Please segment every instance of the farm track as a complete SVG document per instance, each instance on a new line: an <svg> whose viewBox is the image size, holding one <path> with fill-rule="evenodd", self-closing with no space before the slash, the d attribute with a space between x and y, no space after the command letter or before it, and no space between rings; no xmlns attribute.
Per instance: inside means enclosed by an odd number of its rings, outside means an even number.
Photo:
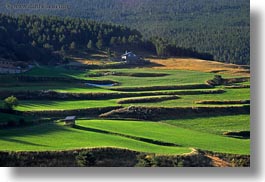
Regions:
<svg viewBox="0 0 265 182"><path fill-rule="evenodd" d="M212 162L213 167L232 167L231 163L228 162L223 160L218 157L209 155L207 155L205 156L209 158L213 161Z"/></svg>

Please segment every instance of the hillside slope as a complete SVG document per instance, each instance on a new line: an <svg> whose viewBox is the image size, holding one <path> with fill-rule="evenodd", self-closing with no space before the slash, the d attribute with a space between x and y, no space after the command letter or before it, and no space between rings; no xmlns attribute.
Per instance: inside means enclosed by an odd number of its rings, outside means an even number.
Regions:
<svg viewBox="0 0 265 182"><path fill-rule="evenodd" d="M5 0L0 1L0 12L6 13L17 14L25 13L28 14L40 14L66 16L87 18L99 21L108 22L125 25L139 30L144 36L151 37L158 36L170 41L179 47L192 48L199 52L206 52L214 55L214 59L225 62L241 64L249 64L250 60L249 55L249 33L250 26L249 17L249 0L169 0L165 1L155 0L91 0L79 0L78 3L73 0L41 0L37 1L33 0L24 1L14 0L11 1ZM46 5L46 8L41 9L27 8L22 8L17 5L35 5L37 4ZM47 5L61 5L67 9L53 9L47 8Z"/></svg>

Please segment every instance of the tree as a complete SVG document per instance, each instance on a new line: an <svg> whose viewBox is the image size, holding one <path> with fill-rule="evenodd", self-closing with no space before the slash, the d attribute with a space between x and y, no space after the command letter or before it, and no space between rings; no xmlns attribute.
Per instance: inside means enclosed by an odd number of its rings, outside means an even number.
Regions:
<svg viewBox="0 0 265 182"><path fill-rule="evenodd" d="M96 159L94 155L92 154L94 153L84 151L82 152L80 152L76 157L76 161L78 165L78 166L83 167L87 167L95 165L96 161Z"/></svg>
<svg viewBox="0 0 265 182"><path fill-rule="evenodd" d="M5 99L4 100L4 108L9 110L13 110L14 108L14 107L18 106L18 99L16 97L12 96L9 97Z"/></svg>
<svg viewBox="0 0 265 182"><path fill-rule="evenodd" d="M99 39L96 44L97 48L101 50L103 47L103 40L101 39Z"/></svg>
<svg viewBox="0 0 265 182"><path fill-rule="evenodd" d="M111 37L110 42L110 44L111 46L116 45L117 41L117 37Z"/></svg>
<svg viewBox="0 0 265 182"><path fill-rule="evenodd" d="M112 52L109 48L107 50L107 54L109 58L109 60L112 56Z"/></svg>
<svg viewBox="0 0 265 182"><path fill-rule="evenodd" d="M122 44L126 44L127 42L127 40L125 36L122 38Z"/></svg>
<svg viewBox="0 0 265 182"><path fill-rule="evenodd" d="M53 50L53 46L48 43L45 43L43 46L43 48Z"/></svg>
<svg viewBox="0 0 265 182"><path fill-rule="evenodd" d="M36 47L37 44L35 40L33 40L31 44L33 47Z"/></svg>
<svg viewBox="0 0 265 182"><path fill-rule="evenodd" d="M73 42L71 43L69 48L72 50L75 50L76 48L76 44L77 43Z"/></svg>
<svg viewBox="0 0 265 182"><path fill-rule="evenodd" d="M87 42L87 48L90 50L94 48L92 40L89 40L88 44Z"/></svg>

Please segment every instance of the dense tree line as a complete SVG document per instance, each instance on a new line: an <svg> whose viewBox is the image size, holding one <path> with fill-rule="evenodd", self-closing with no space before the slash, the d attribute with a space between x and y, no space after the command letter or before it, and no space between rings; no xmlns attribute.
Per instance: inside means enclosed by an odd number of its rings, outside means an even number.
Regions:
<svg viewBox="0 0 265 182"><path fill-rule="evenodd" d="M46 64L52 64L62 60L60 54L55 54L59 52L61 53L67 51L87 48L88 50L97 49L103 50L107 47L113 46L132 45L136 45L140 44L144 46L145 44L142 40L142 36L138 31L129 29L129 28L122 26L117 26L109 24L101 24L93 21L89 21L84 19L64 18L49 16L33 16L21 15L16 17L0 14L0 57L7 59L21 61L37 61Z"/></svg>
<svg viewBox="0 0 265 182"><path fill-rule="evenodd" d="M51 16L22 15L14 17L0 14L0 36L1 40L0 45L0 57L13 60L28 61L37 61L46 64L54 64L61 60L60 54L68 51L83 50L92 51L96 49L111 52L110 49L120 47L124 49L137 47L139 49L153 53L157 53L158 56L183 56L209 59L213 58L207 54L202 54L190 49L176 47L176 46L161 38L144 39L141 34L137 30L118 25L106 24L99 23L85 19L77 18L63 18Z"/></svg>
<svg viewBox="0 0 265 182"><path fill-rule="evenodd" d="M249 0L169 0L165 1L157 0L91 0L78 0L78 2L74 0L38 0L39 4L59 5L67 5L68 9L63 10L35 9L17 9L7 8L6 4L11 3L7 0L0 1L0 11L7 13L14 13L19 14L23 13L32 14L41 14L63 16L67 16L92 19L97 21L110 22L117 24L121 24L139 30L145 38L157 37L161 37L169 42L179 47L186 48L200 52L206 52L213 55L215 60L241 64L249 64L250 59L249 32L250 23L249 20ZM13 0L12 3L16 4L19 3L36 4L36 0L29 0L25 1ZM99 42L99 48L101 43Z"/></svg>
<svg viewBox="0 0 265 182"><path fill-rule="evenodd" d="M49 16L23 16L15 17L0 15L0 25L2 30L11 34L18 43L30 43L34 47L42 47L49 50L55 51L62 50L62 51L86 47L90 49L95 48L102 49L106 47L117 45L128 44L138 44L141 40L141 35L138 31L129 29L129 28L122 26L118 26L107 24L101 24L96 22L83 19L65 18L61 18Z"/></svg>

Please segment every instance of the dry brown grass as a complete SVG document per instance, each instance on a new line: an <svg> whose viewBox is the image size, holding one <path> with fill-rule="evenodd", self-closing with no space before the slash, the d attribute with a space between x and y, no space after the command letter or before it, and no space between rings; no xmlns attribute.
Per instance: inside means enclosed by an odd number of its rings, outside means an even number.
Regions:
<svg viewBox="0 0 265 182"><path fill-rule="evenodd" d="M170 58L166 59L149 59L151 62L156 63L162 65L160 66L155 66L152 68L156 69L185 70L191 70L196 71L209 72L219 74L226 74L240 76L250 76L249 70L239 65L222 63L214 61L209 61L197 59L187 58L186 59L182 58Z"/></svg>

